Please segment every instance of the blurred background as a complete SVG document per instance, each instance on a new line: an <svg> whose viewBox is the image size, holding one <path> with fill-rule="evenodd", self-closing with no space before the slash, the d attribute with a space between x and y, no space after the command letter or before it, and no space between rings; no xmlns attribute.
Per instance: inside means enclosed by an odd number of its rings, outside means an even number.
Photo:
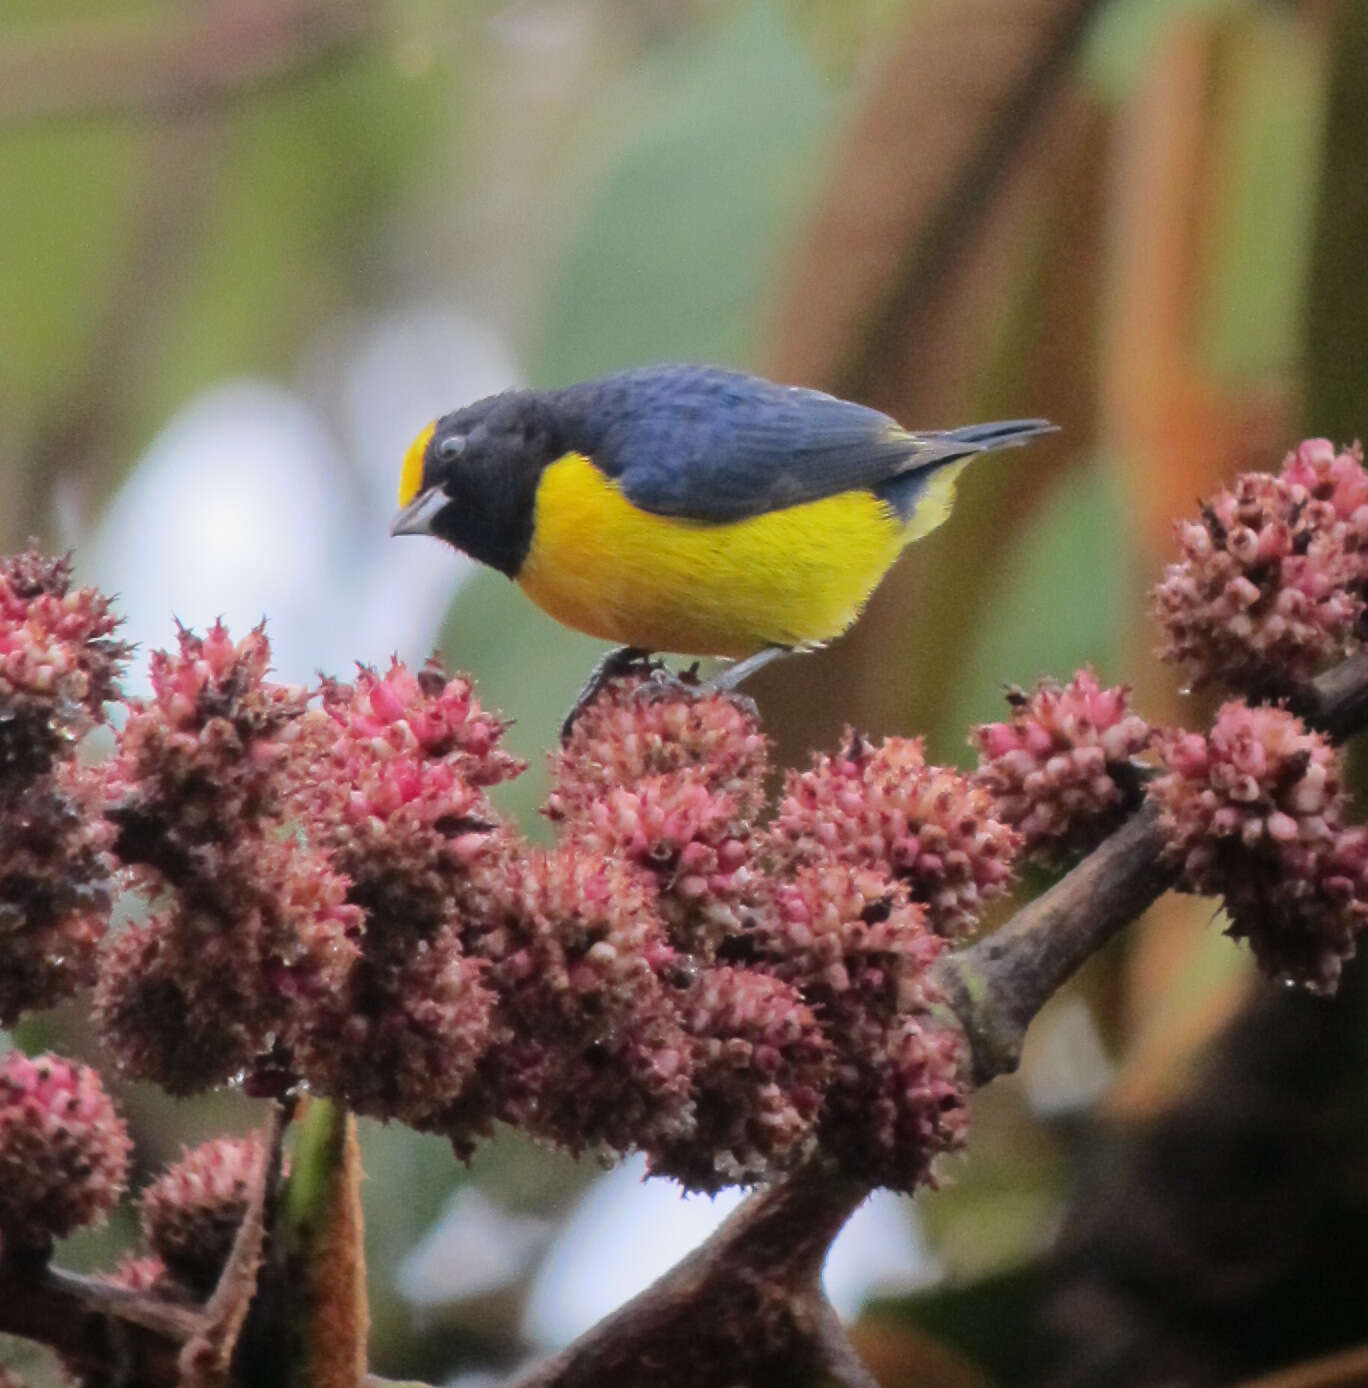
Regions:
<svg viewBox="0 0 1368 1388"><path fill-rule="evenodd" d="M0 542L75 548L80 575L116 591L143 652L223 613L236 631L268 615L278 671L293 680L438 648L516 722L510 742L533 766L506 801L529 824L545 787L544 750L600 647L556 627L506 582L430 543L386 538L403 447L430 417L515 383L557 385L620 366L671 358L713 360L858 398L921 428L1040 413L1062 425L1054 439L970 470L952 521L906 556L854 633L825 652L768 671L753 688L787 765L854 725L871 733L923 732L935 759L968 763L967 725L1001 714L1001 687L1092 662L1156 720L1202 722L1211 707L1153 661L1145 595L1170 553L1170 522L1235 469L1271 465L1304 433L1351 441L1368 426L1368 4L1347 0L7 0L0 31ZM1036 1023L1021 1073L979 1095L969 1151L917 1202L872 1201L837 1247L828 1284L884 1384L1226 1384L1292 1365L1279 1384L1367 1383L1368 1223L1368 1040L1361 969L1330 1004L1256 986L1207 902L1168 898L1091 965ZM374 1370L474 1386L576 1333L691 1246L728 1207L502 1139L462 1170L441 1141L365 1125ZM144 1176L197 1137L258 1122L253 1105L228 1095L180 1105L134 1086L123 1090ZM64 1251L71 1264L106 1264L133 1230L131 1215ZM20 1041L92 1051L77 1015L29 1023Z"/></svg>

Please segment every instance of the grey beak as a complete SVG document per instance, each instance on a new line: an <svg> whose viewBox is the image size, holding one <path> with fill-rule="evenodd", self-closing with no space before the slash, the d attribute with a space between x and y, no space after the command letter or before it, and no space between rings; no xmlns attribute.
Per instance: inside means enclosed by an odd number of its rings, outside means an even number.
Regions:
<svg viewBox="0 0 1368 1388"><path fill-rule="evenodd" d="M420 494L394 517L390 527L390 536L431 534L431 522L448 503L448 499L440 487L432 487Z"/></svg>

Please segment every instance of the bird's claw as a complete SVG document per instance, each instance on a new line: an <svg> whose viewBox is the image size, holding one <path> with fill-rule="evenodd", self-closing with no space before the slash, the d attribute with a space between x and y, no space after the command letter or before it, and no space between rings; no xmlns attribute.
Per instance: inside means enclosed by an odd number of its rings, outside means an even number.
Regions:
<svg viewBox="0 0 1368 1388"><path fill-rule="evenodd" d="M568 742L580 713L595 701L607 686L615 680L632 673L642 673L649 677L666 669L663 663L641 648L626 646L611 650L597 662L562 723L559 736L563 746Z"/></svg>
<svg viewBox="0 0 1368 1388"><path fill-rule="evenodd" d="M737 662L707 679L700 678L698 662L677 673L642 648L622 647L609 652L597 663L564 720L560 732L562 746L568 743L579 715L614 681L630 674L642 674L643 681L634 692L635 697L645 700L682 696L698 699L721 695L739 704L750 715L758 718L758 709L753 699L737 691L737 684L776 659L791 652L785 647L770 647Z"/></svg>

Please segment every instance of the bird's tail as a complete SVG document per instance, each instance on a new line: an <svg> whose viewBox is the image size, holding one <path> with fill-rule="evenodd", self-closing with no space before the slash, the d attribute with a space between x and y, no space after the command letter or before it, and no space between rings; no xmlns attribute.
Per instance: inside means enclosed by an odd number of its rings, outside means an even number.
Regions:
<svg viewBox="0 0 1368 1388"><path fill-rule="evenodd" d="M952 430L908 435L912 446L902 471L878 489L878 494L890 504L907 525L903 537L907 543L929 532L945 520L953 500L956 478L972 457L983 452L1020 445L1038 436L1053 431L1058 427L1041 418L974 425Z"/></svg>
<svg viewBox="0 0 1368 1388"><path fill-rule="evenodd" d="M929 441L934 440L939 457L936 461L944 461L974 453L1018 446L1040 435L1056 431L1058 427L1043 419L1024 419L967 426L931 435Z"/></svg>

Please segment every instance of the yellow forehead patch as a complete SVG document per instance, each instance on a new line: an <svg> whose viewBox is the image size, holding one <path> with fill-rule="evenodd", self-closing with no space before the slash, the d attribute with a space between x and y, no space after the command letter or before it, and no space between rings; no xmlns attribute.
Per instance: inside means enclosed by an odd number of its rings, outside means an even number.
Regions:
<svg viewBox="0 0 1368 1388"><path fill-rule="evenodd" d="M436 420L419 433L404 455L399 486L398 503L400 507L405 507L416 497L422 485L425 453L436 429Z"/></svg>

